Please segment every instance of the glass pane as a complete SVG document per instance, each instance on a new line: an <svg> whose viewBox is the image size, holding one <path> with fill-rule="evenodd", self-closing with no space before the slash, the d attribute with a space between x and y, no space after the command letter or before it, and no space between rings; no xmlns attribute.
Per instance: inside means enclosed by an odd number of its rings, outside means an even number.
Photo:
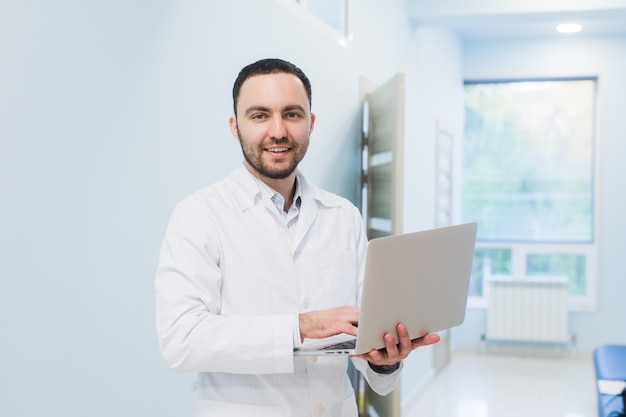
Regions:
<svg viewBox="0 0 626 417"><path fill-rule="evenodd" d="M309 11L316 16L343 34L347 35L346 31L347 27L346 20L346 16L347 0L308 0L306 1L300 1L300 3L304 4Z"/></svg>
<svg viewBox="0 0 626 417"><path fill-rule="evenodd" d="M511 249L501 248L475 248L474 257L472 268L472 276L470 282L469 296L483 296L484 278L490 275L512 275L512 253Z"/></svg>
<svg viewBox="0 0 626 417"><path fill-rule="evenodd" d="M586 290L585 285L585 255L551 254L534 254L527 256L527 274L530 276L536 276L567 277L569 280L569 293L572 295L584 295Z"/></svg>
<svg viewBox="0 0 626 417"><path fill-rule="evenodd" d="M558 243L567 242L593 242L593 132L595 80L568 80L469 84L465 85L466 117L464 147L462 216L465 221L479 222L478 241L493 241Z"/></svg>

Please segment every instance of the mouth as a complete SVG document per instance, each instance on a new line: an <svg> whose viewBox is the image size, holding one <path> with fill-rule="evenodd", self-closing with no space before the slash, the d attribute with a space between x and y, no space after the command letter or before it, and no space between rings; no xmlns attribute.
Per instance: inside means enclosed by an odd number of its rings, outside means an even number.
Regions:
<svg viewBox="0 0 626 417"><path fill-rule="evenodd" d="M278 156L282 156L286 154L286 153L290 151L290 148L286 147L278 147L274 148L266 148L265 151L268 152L273 155Z"/></svg>

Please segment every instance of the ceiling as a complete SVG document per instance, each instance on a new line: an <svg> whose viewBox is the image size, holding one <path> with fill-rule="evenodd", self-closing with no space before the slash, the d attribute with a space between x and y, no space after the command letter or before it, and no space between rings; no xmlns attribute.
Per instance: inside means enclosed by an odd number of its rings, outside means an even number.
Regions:
<svg viewBox="0 0 626 417"><path fill-rule="evenodd" d="M418 16L414 12L410 19L415 26L429 26L446 27L456 31L461 36L468 39L481 38L503 38L577 36L616 34L626 34L626 7L610 9L560 12L516 13L448 15L439 14L435 16ZM555 28L558 23L580 23L584 28L580 33L567 35L558 33Z"/></svg>

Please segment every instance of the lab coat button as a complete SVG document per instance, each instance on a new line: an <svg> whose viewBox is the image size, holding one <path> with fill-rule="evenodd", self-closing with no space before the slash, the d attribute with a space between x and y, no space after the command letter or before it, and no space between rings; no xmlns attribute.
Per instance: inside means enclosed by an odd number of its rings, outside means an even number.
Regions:
<svg viewBox="0 0 626 417"><path fill-rule="evenodd" d="M301 301L301 307L304 309L308 309L308 308L310 304L309 302L306 298Z"/></svg>
<svg viewBox="0 0 626 417"><path fill-rule="evenodd" d="M310 356L310 361L315 363L316 361L317 363L318 357L318 356Z"/></svg>
<svg viewBox="0 0 626 417"><path fill-rule="evenodd" d="M316 407L316 414L319 416L323 415L325 410L323 406L321 404Z"/></svg>

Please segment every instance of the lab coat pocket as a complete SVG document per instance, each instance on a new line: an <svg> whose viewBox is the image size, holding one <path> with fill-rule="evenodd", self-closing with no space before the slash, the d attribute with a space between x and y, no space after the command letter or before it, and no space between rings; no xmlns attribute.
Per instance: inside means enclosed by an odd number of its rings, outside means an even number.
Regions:
<svg viewBox="0 0 626 417"><path fill-rule="evenodd" d="M282 407L246 405L219 401L200 399L196 399L193 416L196 417L279 417L288 417Z"/></svg>
<svg viewBox="0 0 626 417"><path fill-rule="evenodd" d="M357 300L358 282L356 263L356 253L351 251L327 251L302 254L296 267L300 272L299 276L304 278L297 283L301 298L309 300L311 309L318 309L331 308L344 305L355 305Z"/></svg>

